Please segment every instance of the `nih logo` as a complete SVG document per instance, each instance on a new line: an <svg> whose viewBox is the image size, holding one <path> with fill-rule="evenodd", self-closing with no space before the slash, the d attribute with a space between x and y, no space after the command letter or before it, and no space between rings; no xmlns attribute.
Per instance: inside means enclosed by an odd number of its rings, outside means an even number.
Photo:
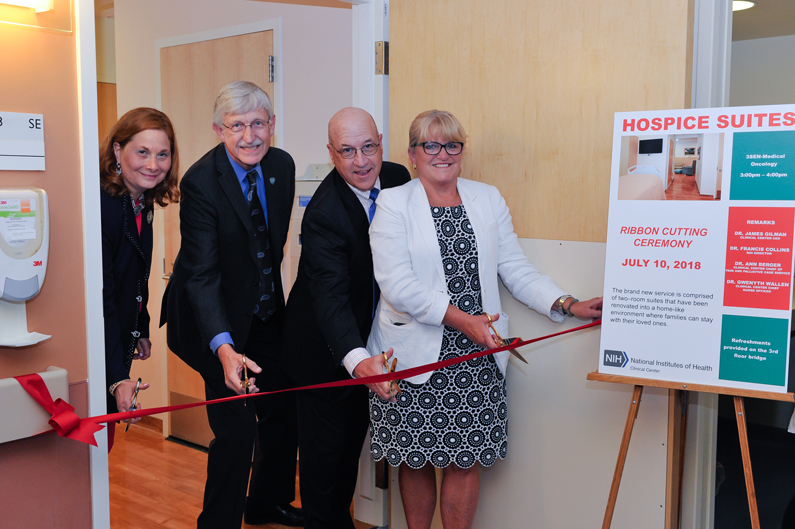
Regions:
<svg viewBox="0 0 795 529"><path fill-rule="evenodd" d="M628 357L625 352L621 351L609 350L604 350L604 365L612 367L625 367L628 362Z"/></svg>

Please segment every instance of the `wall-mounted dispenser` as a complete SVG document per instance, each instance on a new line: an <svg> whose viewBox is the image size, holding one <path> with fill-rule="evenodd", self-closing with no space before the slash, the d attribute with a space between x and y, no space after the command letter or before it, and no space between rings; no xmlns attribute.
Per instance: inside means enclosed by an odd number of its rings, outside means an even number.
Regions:
<svg viewBox="0 0 795 529"><path fill-rule="evenodd" d="M25 302L39 293L45 277L48 257L49 222L47 196L45 190L34 188L25 189L0 189L0 346L19 347L38 343L51 337L40 333L28 332Z"/></svg>

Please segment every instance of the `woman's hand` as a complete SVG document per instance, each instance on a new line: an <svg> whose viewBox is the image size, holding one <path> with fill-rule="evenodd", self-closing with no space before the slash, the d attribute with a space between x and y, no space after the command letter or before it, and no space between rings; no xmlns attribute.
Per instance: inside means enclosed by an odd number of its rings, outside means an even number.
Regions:
<svg viewBox="0 0 795 529"><path fill-rule="evenodd" d="M594 319L602 317L602 311L603 297L597 297L586 301L582 301L574 303L568 308L568 312L579 319Z"/></svg>
<svg viewBox="0 0 795 529"><path fill-rule="evenodd" d="M137 359L144 360L148 359L151 355L151 341L147 338L140 338L137 340L136 347L137 353L133 357L133 359Z"/></svg>
<svg viewBox="0 0 795 529"><path fill-rule="evenodd" d="M132 411L130 409L135 391L137 381L129 380L124 380L115 389L114 394L118 411L123 412ZM149 383L141 383L139 390L145 390L149 387ZM124 422L137 423L142 418L138 417ZM136 403L136 410L140 410L142 408L140 404Z"/></svg>
<svg viewBox="0 0 795 529"><path fill-rule="evenodd" d="M355 378L363 378L377 375L384 374L384 356L380 354L362 361L354 367L353 374ZM383 382L379 383L374 383L366 384L367 387L385 401L396 402L393 385L388 382ZM391 358L393 354L393 347L386 352L387 359Z"/></svg>
<svg viewBox="0 0 795 529"><path fill-rule="evenodd" d="M480 346L489 349L498 347L490 330L490 323L497 321L499 318L499 314L492 315L490 321L488 315L471 315L451 305L449 305L443 320L443 324L454 328L462 332L471 340Z"/></svg>

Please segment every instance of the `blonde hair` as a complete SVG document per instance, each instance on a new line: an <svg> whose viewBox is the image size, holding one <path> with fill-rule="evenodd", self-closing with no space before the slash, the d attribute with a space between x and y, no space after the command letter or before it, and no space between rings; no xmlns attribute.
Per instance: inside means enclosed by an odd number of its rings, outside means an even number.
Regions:
<svg viewBox="0 0 795 529"><path fill-rule="evenodd" d="M440 110L429 110L419 114L412 122L409 131L409 147L415 148L418 144L428 140L431 136L438 135L449 142L458 142L465 143L467 136L464 128L455 116L451 112Z"/></svg>

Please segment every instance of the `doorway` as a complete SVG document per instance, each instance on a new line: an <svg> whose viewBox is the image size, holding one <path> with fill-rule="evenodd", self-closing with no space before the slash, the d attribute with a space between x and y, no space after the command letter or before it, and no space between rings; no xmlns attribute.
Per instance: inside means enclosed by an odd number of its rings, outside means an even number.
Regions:
<svg viewBox="0 0 795 529"><path fill-rule="evenodd" d="M268 29L227 36L228 28L209 33L189 36L176 43L172 42L159 46L161 108L172 120L179 142L182 160L189 161L197 160L218 143L218 137L211 127L214 101L219 90L228 83L237 80L251 81L263 88L275 103L273 67L274 61L274 29ZM168 404L175 405L204 401L204 379L169 350L167 364ZM213 438L204 408L198 407L171 413L167 435L206 447ZM165 248L163 288L167 282L180 247L179 203L164 209L164 230L154 238L161 237ZM181 169L182 175L189 166L186 162Z"/></svg>

